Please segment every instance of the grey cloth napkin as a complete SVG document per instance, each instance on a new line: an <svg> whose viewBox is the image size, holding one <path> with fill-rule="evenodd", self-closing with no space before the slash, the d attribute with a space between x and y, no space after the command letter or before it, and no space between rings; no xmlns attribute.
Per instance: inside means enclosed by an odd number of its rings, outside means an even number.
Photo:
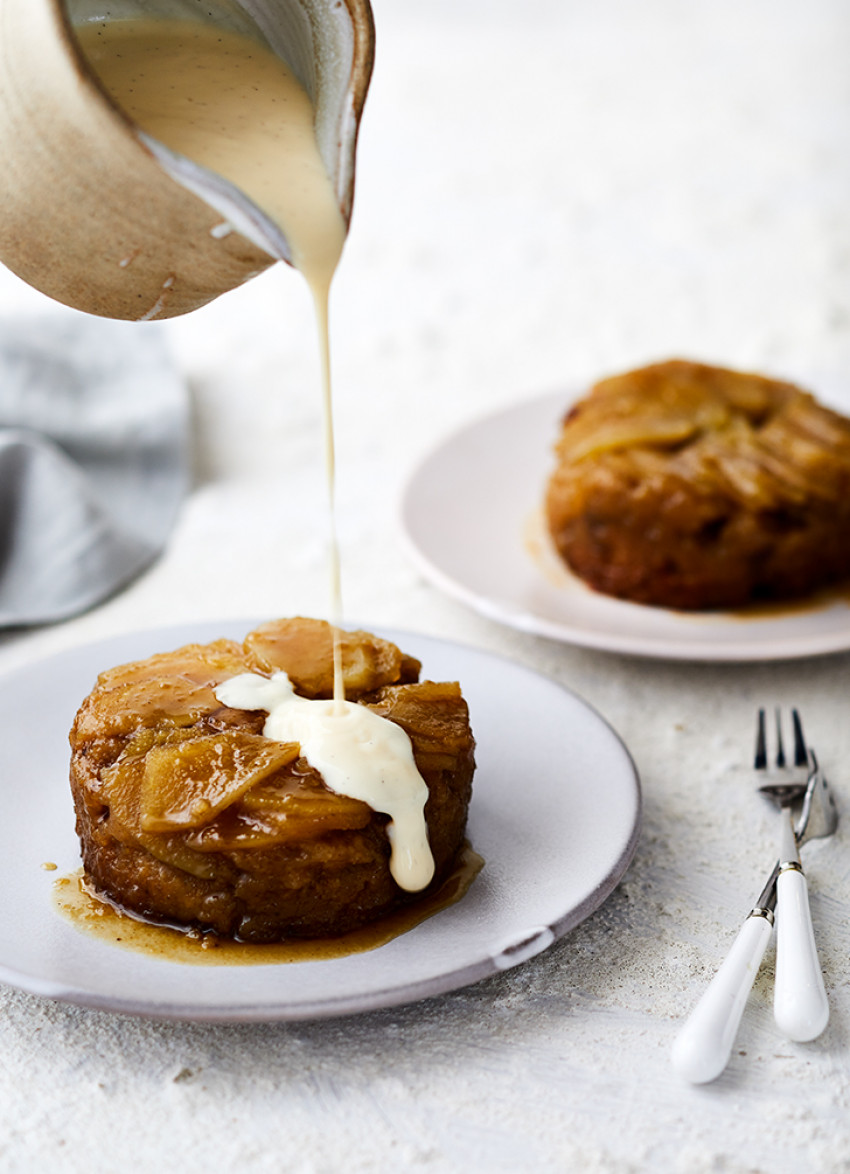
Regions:
<svg viewBox="0 0 850 1174"><path fill-rule="evenodd" d="M29 625L68 618L100 602L134 579L161 552L189 483L189 410L187 389L171 364L160 326L114 322L70 313L0 321L0 626Z"/></svg>

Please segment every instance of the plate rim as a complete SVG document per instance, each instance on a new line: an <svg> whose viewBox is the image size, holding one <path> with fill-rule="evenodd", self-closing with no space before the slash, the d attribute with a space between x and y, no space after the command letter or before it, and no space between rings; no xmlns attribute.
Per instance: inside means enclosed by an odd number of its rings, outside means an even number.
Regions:
<svg viewBox="0 0 850 1174"><path fill-rule="evenodd" d="M628 770L629 789L634 803L634 815L627 839L606 874L584 898L546 926L531 943L534 948L501 965L493 954L432 976L397 986L297 1004L260 1001L237 1005L218 1003L188 1005L167 1000L149 1001L111 996L89 991L80 985L58 982L0 962L0 982L32 995L97 1011L161 1021L219 1023L300 1022L336 1018L408 1005L458 990L518 966L556 943L604 904L625 875L636 853L642 829L644 805L642 784L634 757L621 736L600 712L573 689L545 673L508 656L461 641L386 625L372 624L370 629L388 639L421 641L460 651L487 661L495 661L543 681L557 691L567 695L593 717L618 746ZM0 688L21 674L46 668L57 659L71 661L80 653L93 653L127 640L168 639L170 633L182 633L181 639L203 639L202 633L237 627L247 632L261 620L232 618L224 620L199 620L120 631L41 656L0 674ZM345 620L346 629L361 626L356 620ZM268 967L299 963L268 963Z"/></svg>
<svg viewBox="0 0 850 1174"><path fill-rule="evenodd" d="M559 407L562 414L588 388L570 385L559 391L551 391L509 403L464 422L433 444L419 460L404 482L397 513L403 545L412 564L433 586L484 617L520 632L596 651L660 660L717 663L775 662L850 652L850 604L845 605L848 615L847 632L795 633L762 640L722 638L702 641L606 632L600 628L590 630L547 618L480 593L451 574L424 552L412 533L409 516L416 485L431 463L447 449L481 427L498 424L499 420L552 407L554 424ZM694 613L654 607L599 594L605 604L643 610L648 614L666 614L684 623L734 622L743 632L753 632L751 626L764 621L757 619L748 620L738 612L718 610ZM576 583L592 594L598 594L576 577Z"/></svg>

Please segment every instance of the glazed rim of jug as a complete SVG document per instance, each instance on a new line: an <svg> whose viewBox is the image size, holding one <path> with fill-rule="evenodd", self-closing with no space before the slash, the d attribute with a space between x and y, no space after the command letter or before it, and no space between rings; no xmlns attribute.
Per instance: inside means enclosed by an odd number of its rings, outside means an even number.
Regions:
<svg viewBox="0 0 850 1174"><path fill-rule="evenodd" d="M369 0L341 0L323 5L319 0L205 0L202 6L195 0L111 0L108 19L164 17L213 24L258 40L284 61L304 87L314 107L317 145L329 174L346 224L350 222L353 200L356 149L359 124L374 65L374 23ZM143 150L148 151L174 180L224 216L229 224L266 254L290 262L290 248L279 227L234 184L168 148L141 130L113 99L90 68L73 32L75 27L104 19L103 0L55 0L70 52L86 82L96 88L116 117L129 128ZM339 67L350 61L350 70Z"/></svg>

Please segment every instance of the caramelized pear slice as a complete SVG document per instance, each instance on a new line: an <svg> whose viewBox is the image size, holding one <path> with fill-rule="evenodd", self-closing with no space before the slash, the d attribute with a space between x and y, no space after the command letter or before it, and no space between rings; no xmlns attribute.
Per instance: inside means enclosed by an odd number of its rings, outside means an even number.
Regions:
<svg viewBox="0 0 850 1174"><path fill-rule="evenodd" d="M231 731L195 738L175 744L154 746L146 757L140 796L140 825L143 832L172 832L198 828L210 823L218 814L238 800L251 788L297 758L300 749L295 743L279 743L253 733Z"/></svg>
<svg viewBox="0 0 850 1174"><path fill-rule="evenodd" d="M317 839L331 832L363 828L371 821L374 812L366 803L330 791L325 785L320 774L302 758L297 758L282 771L250 788L241 799L210 824L189 834L185 841L199 852L265 847L300 839Z"/></svg>
<svg viewBox="0 0 850 1174"><path fill-rule="evenodd" d="M411 739L418 750L466 753L472 740L468 722L468 708L457 682L436 682L425 681L414 686L404 685L385 687L367 700L369 708L402 727Z"/></svg>
<svg viewBox="0 0 850 1174"><path fill-rule="evenodd" d="M356 830L367 826L374 815L368 805L349 800L335 802L341 798L325 791L327 798L309 806L293 799L289 810L249 808L244 804L235 805L209 825L186 834L184 842L197 852L235 851L271 847L288 843L319 839L333 832Z"/></svg>
<svg viewBox="0 0 850 1174"><path fill-rule="evenodd" d="M693 437L698 432L698 423L692 419L672 417L654 420L637 418L633 419L615 420L607 427L599 427L596 421L591 419L583 430L580 422L574 426L561 446L562 455L573 461L579 461L605 452L631 448L640 445L661 449L677 447Z"/></svg>
<svg viewBox="0 0 850 1174"><path fill-rule="evenodd" d="M302 818L295 803L291 813L248 811L240 804L235 805L207 826L185 834L183 842L200 856L206 853L251 851L282 846L290 843L297 847L307 841L315 842L333 834L339 831L355 831L366 826L374 815L364 803L360 805L365 811L355 813L352 808L347 819L342 817L343 808L332 807L328 802L327 809L321 819ZM352 850L350 844L347 850L349 858Z"/></svg>
<svg viewBox="0 0 850 1174"><path fill-rule="evenodd" d="M311 787L291 785L293 781L285 778L268 781L253 788L243 796L240 809L257 817L288 821L318 827L320 835L326 831L365 826L371 820L372 810L365 802L332 792L323 784ZM319 784L320 776L311 771Z"/></svg>
<svg viewBox="0 0 850 1174"><path fill-rule="evenodd" d="M245 641L245 649L254 667L265 673L285 670L298 693L311 699L333 697L333 627L324 621L301 618L269 622L249 633ZM415 658L404 656L395 645L364 631L341 632L343 675L346 697L353 700L362 694L392 683L416 681L421 665Z"/></svg>
<svg viewBox="0 0 850 1174"><path fill-rule="evenodd" d="M152 747L166 740L165 731L144 730L134 738L124 757L105 772L103 778L103 796L108 802L108 829L115 839L131 847L139 847L149 852L151 856L183 871L204 879L212 879L215 872L208 859L194 851L186 843L183 834L154 834L141 831L140 797L144 778L144 754ZM191 731L171 730L167 736L170 740L191 738Z"/></svg>
<svg viewBox="0 0 850 1174"><path fill-rule="evenodd" d="M127 833L136 838L141 830L140 798L145 766L143 753L123 754L114 764L102 772L101 797L108 806L110 829L117 838L124 839Z"/></svg>
<svg viewBox="0 0 850 1174"><path fill-rule="evenodd" d="M206 714L221 708L213 691L224 680L245 671L248 666L241 646L229 640L220 640L207 645L189 645L172 652L155 655L144 661L122 665L101 674L94 690L86 700L78 715L74 733L75 742L94 736L109 737L129 734L142 727L151 727L163 722L173 726L190 726Z"/></svg>

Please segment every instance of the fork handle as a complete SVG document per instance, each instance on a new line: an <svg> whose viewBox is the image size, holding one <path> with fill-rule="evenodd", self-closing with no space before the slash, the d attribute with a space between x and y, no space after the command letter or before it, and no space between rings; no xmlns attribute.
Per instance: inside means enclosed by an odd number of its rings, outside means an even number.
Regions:
<svg viewBox="0 0 850 1174"><path fill-rule="evenodd" d="M672 1053L672 1064L679 1075L693 1084L707 1083L717 1078L727 1066L744 1008L772 931L772 916L766 910L756 909L746 918L727 956L676 1038Z"/></svg>
<svg viewBox="0 0 850 1174"><path fill-rule="evenodd" d="M777 930L774 1017L779 1028L788 1039L798 1042L808 1042L820 1035L825 1028L829 1018L829 1008L815 942L808 899L807 881L799 865L792 864L781 869L777 881Z"/></svg>

